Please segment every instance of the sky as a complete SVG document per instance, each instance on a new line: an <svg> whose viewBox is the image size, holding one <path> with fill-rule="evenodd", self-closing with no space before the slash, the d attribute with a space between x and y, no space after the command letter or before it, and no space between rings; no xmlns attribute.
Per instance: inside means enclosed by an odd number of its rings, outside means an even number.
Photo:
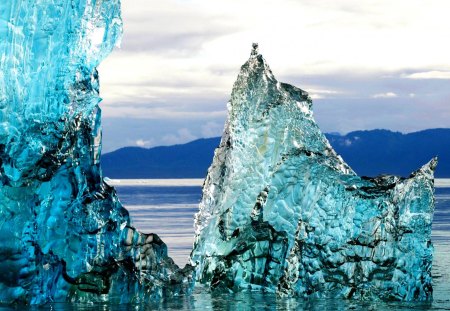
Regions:
<svg viewBox="0 0 450 311"><path fill-rule="evenodd" d="M259 42L259 49L279 81L289 83L308 91L313 99L314 117L323 131L345 133L352 131L382 128L405 132L411 132L429 128L450 127L450 17L450 0L296 0L122 0L122 12L124 32L121 44L99 67L103 118L103 153L127 146L148 147L184 143L198 138L221 136L226 116L226 105L241 65L249 58L252 42Z"/></svg>

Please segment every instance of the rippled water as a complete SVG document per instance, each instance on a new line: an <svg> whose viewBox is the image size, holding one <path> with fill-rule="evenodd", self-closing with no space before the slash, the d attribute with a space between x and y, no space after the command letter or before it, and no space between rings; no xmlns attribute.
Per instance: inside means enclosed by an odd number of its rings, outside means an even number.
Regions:
<svg viewBox="0 0 450 311"><path fill-rule="evenodd" d="M161 310L318 310L322 311L335 310L450 310L450 188L437 188L436 193L436 207L432 237L435 248L434 262L432 271L434 283L434 298L432 303L389 303L352 301L333 299L313 299L309 300L278 298L273 294L253 293L225 294L210 294L207 289L197 287L191 296L178 298L160 302L155 305L98 305L54 304L41 307L31 307L27 310ZM186 263L192 246L194 233L193 226L193 215L197 210L201 195L201 187L197 186L172 187L168 186L163 187L141 186L116 186L122 202L130 212L134 226L147 233L153 232L158 234L168 246L170 255L181 267ZM23 310L23 307L0 306L0 310Z"/></svg>
<svg viewBox="0 0 450 311"><path fill-rule="evenodd" d="M130 213L133 225L140 230L146 233L157 233L168 246L169 254L179 266L184 266L187 262L189 254L191 250L194 239L194 215L198 210L198 204L201 198L201 187L162 187L132 186L116 187L121 201Z"/></svg>

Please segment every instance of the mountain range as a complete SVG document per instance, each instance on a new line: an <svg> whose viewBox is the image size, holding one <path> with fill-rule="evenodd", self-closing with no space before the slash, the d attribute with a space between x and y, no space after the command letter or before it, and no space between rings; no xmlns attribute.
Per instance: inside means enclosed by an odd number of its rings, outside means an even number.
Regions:
<svg viewBox="0 0 450 311"><path fill-rule="evenodd" d="M382 129L363 131L356 131L343 135L335 133L325 134L333 147L353 169L357 174L365 176L374 176L384 174L393 174L406 177L426 163L434 156L438 156L439 162L435 176L439 178L450 178L450 129L441 129L426 130L405 134ZM102 165L104 176L117 179L164 178L204 178L211 163L215 148L219 145L220 137L198 139L185 144L149 148L133 147L125 147L109 153L102 155Z"/></svg>

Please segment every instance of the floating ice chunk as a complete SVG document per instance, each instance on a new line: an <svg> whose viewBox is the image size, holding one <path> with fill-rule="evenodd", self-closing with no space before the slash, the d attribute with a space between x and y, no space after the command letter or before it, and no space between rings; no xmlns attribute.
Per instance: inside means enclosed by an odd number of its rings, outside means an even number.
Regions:
<svg viewBox="0 0 450 311"><path fill-rule="evenodd" d="M365 299L404 300L430 300L432 293L431 269L433 250L430 238L434 201L433 173L437 162L435 158L406 179L393 176L382 176L371 178L357 176L332 148L312 118L311 99L305 91L276 80L266 62L254 46L249 60L243 65L233 88L225 130L204 185L200 209L196 216L196 238L191 260L196 266L198 280L216 290L234 291L259 289L284 295L307 297L335 297Z"/></svg>
<svg viewBox="0 0 450 311"><path fill-rule="evenodd" d="M118 200L115 190L102 180L100 165L101 133L98 75L96 67L111 51L121 35L120 1L44 0L9 0L0 2L0 226L0 303L19 302L37 304L66 301L93 303L97 301L126 302L147 302L167 296L190 292L192 284L190 267L180 270L168 256L166 246L156 234L143 234L131 227L128 213Z"/></svg>

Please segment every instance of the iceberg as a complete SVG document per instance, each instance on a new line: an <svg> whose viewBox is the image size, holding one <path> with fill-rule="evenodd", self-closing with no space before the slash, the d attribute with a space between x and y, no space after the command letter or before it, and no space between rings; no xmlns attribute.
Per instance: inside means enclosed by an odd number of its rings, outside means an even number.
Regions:
<svg viewBox="0 0 450 311"><path fill-rule="evenodd" d="M426 301L432 298L432 283L431 272L433 249L430 237L434 205L434 171L438 159L432 160L406 178L386 175L373 178L358 176L332 148L313 118L312 101L308 93L294 86L277 81L255 43L249 59L242 67L234 86L228 108L228 116L221 142L216 151L205 181L199 211L195 217L196 236L190 262L195 265L197 280L215 291L232 292L254 290L276 293L282 296L412 301Z"/></svg>
<svg viewBox="0 0 450 311"><path fill-rule="evenodd" d="M166 246L156 234L143 234L132 227L128 213L118 200L115 190L103 181L100 165L101 139L101 118L98 74L96 68L120 40L122 29L119 0L59 0L9 0L0 2L0 237L0 302L38 304L49 302L146 302L190 292L193 285L190 266L180 269L168 255Z"/></svg>

